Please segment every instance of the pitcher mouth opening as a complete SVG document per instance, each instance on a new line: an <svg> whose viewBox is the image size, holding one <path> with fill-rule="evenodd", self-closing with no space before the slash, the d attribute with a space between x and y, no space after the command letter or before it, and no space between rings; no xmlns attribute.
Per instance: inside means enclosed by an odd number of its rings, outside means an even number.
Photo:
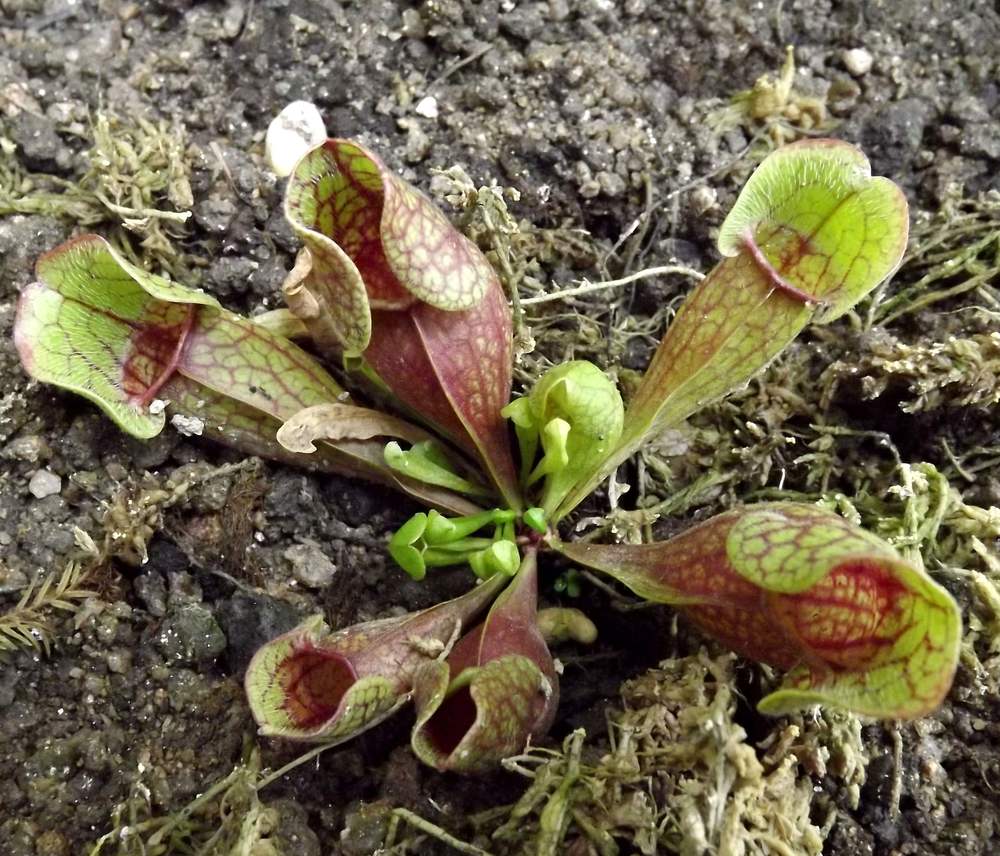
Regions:
<svg viewBox="0 0 1000 856"><path fill-rule="evenodd" d="M298 728L305 730L317 727L329 720L336 714L345 695L357 680L356 672L347 659L340 654L313 649L294 652L283 667L286 672L283 682L285 687L283 707L286 713Z"/></svg>
<svg viewBox="0 0 1000 856"><path fill-rule="evenodd" d="M478 714L476 703L471 694L470 684L457 689L448 695L423 727L428 740L435 750L442 758L446 758L453 753L475 724Z"/></svg>

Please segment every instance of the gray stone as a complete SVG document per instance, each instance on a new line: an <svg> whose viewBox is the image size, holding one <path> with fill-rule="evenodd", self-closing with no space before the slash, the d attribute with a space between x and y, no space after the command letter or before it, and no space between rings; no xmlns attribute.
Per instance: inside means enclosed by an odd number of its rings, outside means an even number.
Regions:
<svg viewBox="0 0 1000 856"><path fill-rule="evenodd" d="M291 629L301 621L302 617L290 604L262 593L237 591L231 598L220 603L216 614L228 640L226 659L232 670L237 673L243 672L256 650L265 643Z"/></svg>
<svg viewBox="0 0 1000 856"><path fill-rule="evenodd" d="M993 125L984 123L980 124L967 125L960 136L960 149L963 155L971 157L996 160L1000 160L1000 136Z"/></svg>
<svg viewBox="0 0 1000 856"><path fill-rule="evenodd" d="M15 568L11 568L4 565L0 565L0 594L7 594L23 590L28 584L28 578L23 572Z"/></svg>
<svg viewBox="0 0 1000 856"><path fill-rule="evenodd" d="M361 856L376 852L382 847L387 833L391 812L389 806L382 802L374 803L359 803L349 809L345 816L343 829L340 835L340 846L345 856Z"/></svg>
<svg viewBox="0 0 1000 856"><path fill-rule="evenodd" d="M140 574L132 582L132 587L150 615L160 619L167 614L167 588L163 581L163 577L154 571L148 571L144 574Z"/></svg>
<svg viewBox="0 0 1000 856"><path fill-rule="evenodd" d="M258 262L246 257L229 257L225 256L215 260L209 270L207 278L211 291L223 297L247 292L251 284L251 279L260 266Z"/></svg>
<svg viewBox="0 0 1000 856"><path fill-rule="evenodd" d="M627 188L626 184L623 178L616 173L608 171L602 171L596 174L596 179L600 186L602 193L609 197L617 197L623 195Z"/></svg>
<svg viewBox="0 0 1000 856"><path fill-rule="evenodd" d="M40 469L33 474L29 482L28 488L30 493L38 499L42 499L46 497L61 493L62 486L61 477L46 469Z"/></svg>
<svg viewBox="0 0 1000 856"><path fill-rule="evenodd" d="M549 19L556 22L560 22L566 20L571 14L571 9L568 0L548 0L548 9L547 11Z"/></svg>
<svg viewBox="0 0 1000 856"><path fill-rule="evenodd" d="M908 98L889 104L872 115L866 122L862 132L862 144L873 165L873 172L877 174L899 173L915 158L922 144L924 131L934 112L932 105L921 98Z"/></svg>
<svg viewBox="0 0 1000 856"><path fill-rule="evenodd" d="M323 851L319 839L310 827L308 813L298 802L290 799L280 799L269 802L269 807L276 810L278 814L275 836L279 851L286 856L319 856Z"/></svg>
<svg viewBox="0 0 1000 856"><path fill-rule="evenodd" d="M543 32L545 25L541 4L532 4L527 6L522 6L504 14L500 17L499 26L502 31L516 38L526 41L530 41L536 38Z"/></svg>
<svg viewBox="0 0 1000 856"><path fill-rule="evenodd" d="M210 610L202 604L189 603L170 610L155 640L157 645L164 657L177 663L193 664L216 657L224 651L226 646L226 638Z"/></svg>
<svg viewBox="0 0 1000 856"><path fill-rule="evenodd" d="M204 200L194 207L194 220L208 232L219 235L225 234L236 215L236 205L231 199L215 196Z"/></svg>
<svg viewBox="0 0 1000 856"><path fill-rule="evenodd" d="M286 549L283 555L290 563L293 576L300 582L312 588L321 588L330 584L335 576L337 569L336 565L330 560L316 542L309 540L303 540L301 544L296 544Z"/></svg>
<svg viewBox="0 0 1000 856"><path fill-rule="evenodd" d="M167 591L163 576L159 573L151 570L134 577L133 588L149 613L155 617L162 617L166 614L167 606Z"/></svg>
<svg viewBox="0 0 1000 856"><path fill-rule="evenodd" d="M424 39L427 35L427 29L418 9L404 9L401 15L402 23L401 33L408 38L415 39Z"/></svg>
<svg viewBox="0 0 1000 856"><path fill-rule="evenodd" d="M21 160L29 169L42 171L56 169L64 159L67 151L56 131L55 123L46 117L25 112L18 115L12 122L11 136L18 147Z"/></svg>
<svg viewBox="0 0 1000 856"><path fill-rule="evenodd" d="M78 64L89 72L94 73L106 68L108 62L121 47L122 35L121 26L119 22L112 19L97 22L72 50L76 52Z"/></svg>
<svg viewBox="0 0 1000 856"><path fill-rule="evenodd" d="M0 298L11 298L20 287L32 281L35 258L41 253L54 247L65 239L69 233L69 227L58 219L37 215L14 215L0 220Z"/></svg>
<svg viewBox="0 0 1000 856"><path fill-rule="evenodd" d="M3 459L20 461L35 464L42 460L46 460L51 457L51 449L43 437L36 435L23 435L14 439L4 447L2 454Z"/></svg>
<svg viewBox="0 0 1000 856"><path fill-rule="evenodd" d="M116 674L123 674L127 673L131 665L132 657L131 652L123 649L108 652L106 658L106 662L109 672Z"/></svg>

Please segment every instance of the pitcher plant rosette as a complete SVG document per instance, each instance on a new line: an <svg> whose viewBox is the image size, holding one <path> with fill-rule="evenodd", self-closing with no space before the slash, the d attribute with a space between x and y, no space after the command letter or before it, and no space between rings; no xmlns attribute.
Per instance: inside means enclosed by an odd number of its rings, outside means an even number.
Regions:
<svg viewBox="0 0 1000 856"><path fill-rule="evenodd" d="M523 395L511 401L512 325L508 301L488 260L431 202L356 141L330 139L306 152L288 179L285 213L303 246L283 289L291 315L255 321L233 314L212 298L132 265L100 236L79 236L42 257L18 304L14 343L29 375L88 397L134 437L152 438L168 421L253 454L392 485L426 505L392 536L387 549L415 580L439 566L467 565L475 582L467 594L422 612L331 630L319 615L261 647L248 668L245 689L262 734L320 742L347 740L411 702L417 710L411 745L419 759L441 770L476 773L546 734L558 703L558 674L536 611L540 565L552 553L615 579L643 598L674 606L704 631L744 656L785 670L784 683L758 703L762 713L779 714L819 703L894 720L926 715L942 702L956 669L961 629L958 606L942 588L885 542L818 505L774 503L733 508L662 543L601 545L562 539L559 524L647 440L746 383L806 327L838 319L896 269L909 233L906 200L889 179L873 177L861 151L836 140L807 140L777 150L759 164L721 227L717 244L723 260L687 295L627 406L612 379L588 361L553 366ZM343 390L326 368L340 365L352 391ZM309 334L302 347L283 335L293 327Z"/></svg>

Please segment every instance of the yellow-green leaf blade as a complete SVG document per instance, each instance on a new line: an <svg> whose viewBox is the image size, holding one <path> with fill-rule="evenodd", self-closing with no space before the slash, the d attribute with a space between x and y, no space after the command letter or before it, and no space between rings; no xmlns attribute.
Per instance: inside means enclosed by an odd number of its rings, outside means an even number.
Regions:
<svg viewBox="0 0 1000 856"><path fill-rule="evenodd" d="M697 525L666 542L638 545L556 544L557 549L572 560L608 574L647 599L674 605L705 631L747 657L789 670L784 686L760 703L763 713L780 713L820 702L883 718L909 718L924 715L939 704L950 687L957 663L961 634L960 613L952 597L923 571L907 563L887 544L822 508L786 503L773 503L726 512Z"/></svg>
<svg viewBox="0 0 1000 856"><path fill-rule="evenodd" d="M826 322L844 313L896 268L904 251L908 234L908 207L900 188L886 178L872 178L869 161L860 150L840 140L803 140L774 151L753 174L721 227L717 246L724 255L733 256L744 250L748 233L782 278L823 304L817 320Z"/></svg>
<svg viewBox="0 0 1000 856"><path fill-rule="evenodd" d="M668 329L626 411L621 439L606 462L594 461L591 478L581 480L560 507L556 518L564 516L590 493L604 477L636 451L651 431L677 424L696 411L743 384L787 346L807 322L811 314L809 307L774 290L767 278L746 254L723 260L689 295Z"/></svg>
<svg viewBox="0 0 1000 856"><path fill-rule="evenodd" d="M676 424L696 410L744 384L779 353L811 320L826 322L846 312L893 271L902 257L908 234L908 209L904 195L890 180L872 177L867 159L854 146L835 140L807 140L776 150L763 161L747 183L721 229L718 248L726 257L692 292L668 330L628 409L620 447L559 507L560 517L573 508L609 473L635 451L650 431Z"/></svg>
<svg viewBox="0 0 1000 856"><path fill-rule="evenodd" d="M198 312L187 336L182 357L176 367L180 373L202 384L282 421L290 418L304 408L344 400L345 393L316 359L294 343L227 310L206 308Z"/></svg>
<svg viewBox="0 0 1000 856"><path fill-rule="evenodd" d="M887 591L857 589L854 608L856 613L875 597L892 601L878 611L878 619L850 634L829 634L826 647L818 645L825 626L810 625L817 638L812 641L813 650L825 650L830 659L839 660L841 669L823 669L804 663L788 673L780 689L762 699L757 708L767 714L779 714L820 703L844 708L860 714L884 718L909 719L927 715L941 703L950 688L957 664L961 640L961 619L959 609L951 596L921 571L901 561L884 564L894 585ZM829 614L827 626L834 627L838 614ZM864 668L849 667L863 658ZM839 645L840 658L832 656Z"/></svg>
<svg viewBox="0 0 1000 856"><path fill-rule="evenodd" d="M772 503L747 509L729 531L726 540L726 554L736 573L762 589L785 594L794 594L804 591L828 574L833 567L853 557L883 556L890 560L898 558L897 554L881 539L851 524L846 520L816 506L791 503Z"/></svg>
<svg viewBox="0 0 1000 856"><path fill-rule="evenodd" d="M15 330L15 343L25 370L36 380L57 385L79 394L96 404L126 432L140 438L151 438L162 430L165 420L163 413L153 414L145 407L128 400L123 389L119 362L108 351L125 352L132 331L127 324L107 316L96 316L81 304L67 300L40 282L26 286L21 293Z"/></svg>
<svg viewBox="0 0 1000 856"><path fill-rule="evenodd" d="M212 310L218 304L210 296L167 281L126 262L102 237L86 234L65 243L40 258L36 267L38 281L27 286L20 295L14 333L15 344L26 370L36 379L67 388L95 402L124 430L142 439L154 436L163 428L164 415L149 413L147 406L176 367L184 340L198 309Z"/></svg>

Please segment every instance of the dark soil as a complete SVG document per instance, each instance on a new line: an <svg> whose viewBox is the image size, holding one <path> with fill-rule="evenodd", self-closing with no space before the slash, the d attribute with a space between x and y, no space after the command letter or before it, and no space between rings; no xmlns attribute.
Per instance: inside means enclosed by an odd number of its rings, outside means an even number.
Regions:
<svg viewBox="0 0 1000 856"><path fill-rule="evenodd" d="M500 183L522 193L512 213L538 228L583 229L605 254L653 200L656 214L640 256L645 264L665 263L671 255L704 270L716 261L712 236L752 165L745 157L754 129L740 124L720 130L708 117L759 76L780 68L786 43L796 46L797 90L826 101L835 136L861 144L879 173L903 186L915 215L936 210L948 196L1000 191L1000 14L989 0L722 2L635 0L426 0L233 0L226 2L91 0L0 0L0 158L16 159L25 170L79 180L95 111L171 121L191 142L193 215L179 246L207 289L233 309L250 313L276 307L295 244L280 217L281 184L265 169L261 142L269 120L292 99L313 100L334 136L357 137L416 185L428 188L432 169L461 164L477 184ZM176 809L231 770L254 731L239 679L255 647L319 609L335 627L430 605L468 584L461 571L416 584L394 567L380 545L416 508L379 488L264 464L200 482L156 523L144 565L115 561L97 598L59 625L52 655L17 650L0 662L0 853L15 856L75 854L112 826L112 812L141 777L158 812ZM17 291L31 280L34 258L75 232L72 220L43 214L0 216L0 594L11 607L21 591L75 556L74 526L99 537L113 497L241 458L168 430L148 445L128 439L85 402L27 381L9 337ZM857 810L824 780L838 814L824 846L829 854L994 854L1000 847L1000 699L982 694L964 669L949 704L926 725L905 729L900 817L888 814L895 766L883 726L865 728L871 763ZM470 782L419 768L406 747L409 723L404 715L290 775L271 789L298 832L287 854L362 853L340 843L346 815L363 800L410 808L462 836L465 814L518 799L525 780L505 772ZM620 682L669 655L696 651L700 641L659 609L623 617L592 589L581 602L598 624L602 641L595 651L560 650L567 667L555 741L580 724L598 739ZM899 420L896 401L840 404L854 426L887 429L911 460L939 460L941 452L913 418ZM545 285L602 273L557 253L534 272ZM954 416L981 446L1000 444L1000 422L982 413ZM647 317L685 286L637 288L633 310ZM37 499L28 484L39 469L60 477L59 490ZM265 742L264 764L277 767L301 750ZM871 70L849 72L844 52L861 47L871 55ZM428 94L437 98L438 117L419 116L413 107ZM627 366L641 369L649 346L621 356ZM768 732L746 708L745 726L755 738ZM903 331L918 333L933 321L920 314Z"/></svg>

